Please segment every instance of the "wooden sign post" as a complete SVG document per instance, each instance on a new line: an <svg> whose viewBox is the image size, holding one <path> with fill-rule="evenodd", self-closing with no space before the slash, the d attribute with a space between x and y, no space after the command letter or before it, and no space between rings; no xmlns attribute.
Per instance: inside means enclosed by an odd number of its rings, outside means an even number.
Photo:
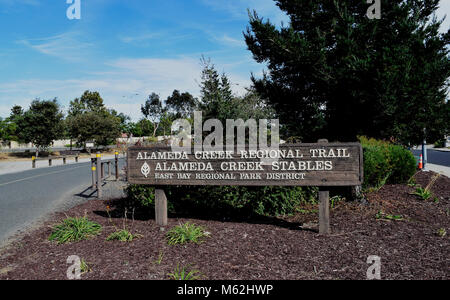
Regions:
<svg viewBox="0 0 450 300"><path fill-rule="evenodd" d="M156 224L159 226L167 226L168 222L167 203L167 198L165 193L163 189L156 189L155 192L155 216Z"/></svg>
<svg viewBox="0 0 450 300"><path fill-rule="evenodd" d="M346 186L361 186L363 181L363 154L361 145L357 143L329 143L324 139L315 144L281 144L278 149L267 149L259 150L248 147L243 150L227 151L207 150L174 152L171 148L166 146L134 147L129 148L127 159L127 177L129 184L139 184L152 185L156 187L156 220L158 225L163 226L167 225L167 199L164 193L163 186L195 186L199 185L220 186L315 186L320 187L319 198L319 233L324 234L330 234L329 209L329 187Z"/></svg>

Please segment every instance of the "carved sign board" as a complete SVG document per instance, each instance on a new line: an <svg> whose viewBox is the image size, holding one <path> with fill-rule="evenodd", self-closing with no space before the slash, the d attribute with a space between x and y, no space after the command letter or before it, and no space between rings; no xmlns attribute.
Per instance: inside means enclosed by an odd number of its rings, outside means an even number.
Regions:
<svg viewBox="0 0 450 300"><path fill-rule="evenodd" d="M194 151L194 149L189 153L183 151L173 152L171 148L166 146L132 147L128 150L127 172L128 182L132 184L142 184L158 186L173 185L184 185L195 186L200 185L223 186L357 186L362 184L363 178L363 157L362 148L359 143L320 143L316 144L283 144L276 150Z"/></svg>

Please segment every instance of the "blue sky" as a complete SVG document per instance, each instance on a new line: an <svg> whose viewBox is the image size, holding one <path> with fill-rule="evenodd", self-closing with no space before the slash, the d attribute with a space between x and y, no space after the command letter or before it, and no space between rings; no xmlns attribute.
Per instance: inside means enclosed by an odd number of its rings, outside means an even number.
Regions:
<svg viewBox="0 0 450 300"><path fill-rule="evenodd" d="M18 104L26 108L34 98L49 99L57 97L66 110L69 102L87 90L98 90L108 106L132 116L135 121L140 117L140 106L151 92L159 93L164 100L175 88L198 96L201 69L200 56L210 57L220 72L230 75L235 93L242 94L245 87L250 85L250 73L261 74L264 66L256 63L246 48L242 34L248 23L247 8L254 9L261 15L276 23L287 22L287 18L274 4L272 0L81 0L81 20L70 20L65 16L68 5L65 0L0 0L0 117L7 117L12 106ZM450 0L442 0L439 15L450 14ZM450 24L447 19L445 29Z"/></svg>

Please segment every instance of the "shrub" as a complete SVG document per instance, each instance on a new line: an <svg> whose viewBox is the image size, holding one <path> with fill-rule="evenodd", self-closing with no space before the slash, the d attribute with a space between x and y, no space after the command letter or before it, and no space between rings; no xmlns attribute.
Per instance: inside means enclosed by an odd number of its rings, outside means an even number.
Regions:
<svg viewBox="0 0 450 300"><path fill-rule="evenodd" d="M113 241L130 242L134 240L135 239L140 237L140 235L133 235L132 233L125 229L119 231L117 231L109 235L106 240L109 241Z"/></svg>
<svg viewBox="0 0 450 300"><path fill-rule="evenodd" d="M240 215L245 215L254 214L268 216L294 214L300 204L317 203L317 188L310 187L306 188L302 187L253 187L221 186L217 187L211 186L184 186L182 187L166 187L165 190L168 196L168 209L172 212L174 211L186 213L191 211L196 213L215 214L236 216L237 211ZM126 204L129 207L154 207L154 188L147 186L131 185L126 188L127 197Z"/></svg>
<svg viewBox="0 0 450 300"><path fill-rule="evenodd" d="M201 210L210 215L216 213L222 216L228 214L234 216L238 213L247 216L252 214L268 216L281 215L287 215L295 213L300 204L309 203L315 203L317 200L317 188L287 187L252 187L230 186L210 187L212 186L205 186L201 187L196 187L172 189L170 198L181 200L173 204L175 209L181 211L188 207L196 207L197 211Z"/></svg>
<svg viewBox="0 0 450 300"><path fill-rule="evenodd" d="M364 157L364 187L367 188L373 187L378 188L382 187L385 183L394 184L398 184L407 183L416 171L416 160L409 150L401 146L392 144L388 142L371 139L364 137L359 137L360 141L363 147Z"/></svg>
<svg viewBox="0 0 450 300"><path fill-rule="evenodd" d="M50 241L56 241L60 244L62 244L84 240L99 234L102 228L101 225L94 222L88 220L86 216L81 218L69 218L65 219L62 223L55 226L52 233L49 238Z"/></svg>
<svg viewBox="0 0 450 300"><path fill-rule="evenodd" d="M168 244L170 245L185 244L190 242L198 244L201 243L202 239L208 236L205 232L204 228L188 222L187 223L179 225L171 229L167 234Z"/></svg>
<svg viewBox="0 0 450 300"><path fill-rule="evenodd" d="M434 145L435 148L444 148L446 147L446 143L447 139L445 138L443 138L437 141L436 142Z"/></svg>
<svg viewBox="0 0 450 300"><path fill-rule="evenodd" d="M415 174L416 170L416 160L412 153L407 149L401 146L396 145L392 145L389 147L390 161L391 169L390 176L387 183L396 184L400 184L407 183L411 177Z"/></svg>
<svg viewBox="0 0 450 300"><path fill-rule="evenodd" d="M387 148L369 145L363 145L364 159L364 181L363 186L367 188L368 187L379 187L383 185L386 181L390 175L390 169Z"/></svg>
<svg viewBox="0 0 450 300"><path fill-rule="evenodd" d="M128 185L125 189L126 197L127 195L124 205L129 208L137 208L150 207L154 207L155 199L155 188L153 187L142 185Z"/></svg>

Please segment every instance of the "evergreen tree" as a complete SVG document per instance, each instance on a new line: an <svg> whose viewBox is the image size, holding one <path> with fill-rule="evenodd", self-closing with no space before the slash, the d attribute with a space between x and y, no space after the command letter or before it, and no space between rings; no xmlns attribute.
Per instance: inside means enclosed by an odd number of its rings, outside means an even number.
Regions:
<svg viewBox="0 0 450 300"><path fill-rule="evenodd" d="M369 6L365 0L332 1L328 0L276 0L277 6L290 17L289 25L278 27L254 13L250 15L250 24L244 36L249 49L258 62L267 64L269 71L261 78L252 77L256 91L275 108L279 115L286 136L300 136L305 141L315 141L319 138L327 137L332 140L353 141L359 135L396 140L404 144L419 144L425 137L430 143L449 133L450 105L446 102L448 83L450 73L449 50L450 31L440 35L439 29L442 22L433 17L439 4L439 0L381 0L381 19L369 19L366 15Z"/></svg>
<svg viewBox="0 0 450 300"><path fill-rule="evenodd" d="M199 104L199 108L203 111L203 120L213 119L217 119L221 121L225 124L226 119L234 119L236 115L233 110L232 100L233 99L230 82L225 74L219 75L212 62L202 57L201 62L203 66L202 75L202 81L200 85L201 89L201 101Z"/></svg>

